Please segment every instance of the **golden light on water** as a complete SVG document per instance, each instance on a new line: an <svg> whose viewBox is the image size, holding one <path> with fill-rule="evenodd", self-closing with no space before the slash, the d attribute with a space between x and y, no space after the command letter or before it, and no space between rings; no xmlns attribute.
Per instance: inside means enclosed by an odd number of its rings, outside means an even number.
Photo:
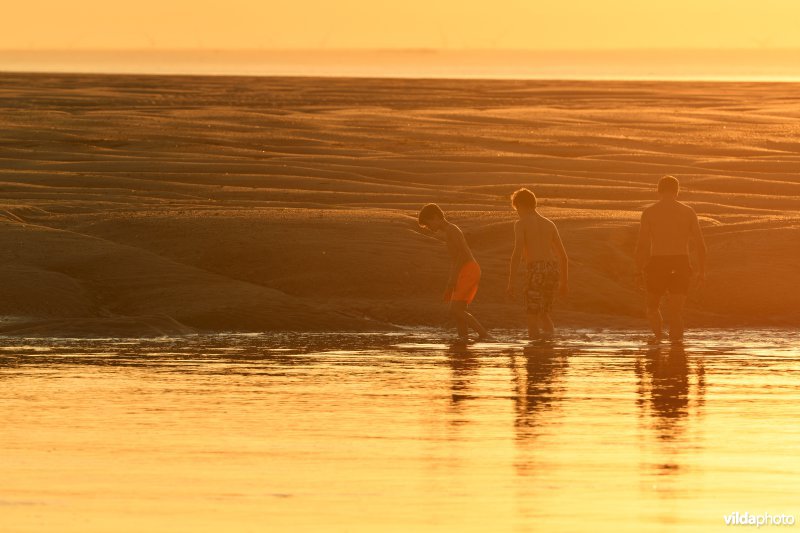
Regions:
<svg viewBox="0 0 800 533"><path fill-rule="evenodd" d="M792 84L753 81L800 81L800 4L792 0L646 2L627 0L368 1L364 0L269 2L43 0L8 5L0 22L0 201L0 532L280 531L715 531L734 513L800 514L796 502L799 339L799 323L800 105ZM636 225L659 175L679 174L683 200L696 209L708 239L711 259L706 285L689 296L687 344L649 346L643 339L642 295L631 280ZM504 295L514 215L508 193L529 184L541 198L540 211L557 222L572 261L569 299L557 301L557 341L523 344L524 311ZM446 315L438 299L447 264L441 244L419 234L415 213L429 201L443 202L463 231L484 272L475 312L494 330L499 342L454 347L438 327ZM288 331L376 331L383 333L278 333Z"/></svg>
<svg viewBox="0 0 800 533"><path fill-rule="evenodd" d="M786 419L795 416L796 377L786 370L797 362L796 335L766 330L736 333L723 342L716 332L695 332L685 347L646 348L636 335L584 333L528 349L515 342L479 345L466 350L430 342L430 334L295 337L233 336L126 342L49 341L53 349L43 352L30 345L2 349L4 397L0 404L3 486L0 492L4 531L40 531L48 523L66 532L169 530L214 531L262 526L275 530L559 530L595 529L631 532L675 528L688 532L722 529L724 515L734 512L797 513L793 487L798 467L794 457L800 434Z"/></svg>

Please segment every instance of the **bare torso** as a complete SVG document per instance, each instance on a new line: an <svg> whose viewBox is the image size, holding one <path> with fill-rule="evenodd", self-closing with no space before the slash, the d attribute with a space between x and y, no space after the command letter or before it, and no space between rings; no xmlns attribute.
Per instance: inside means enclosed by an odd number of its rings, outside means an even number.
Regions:
<svg viewBox="0 0 800 533"><path fill-rule="evenodd" d="M689 243L692 236L693 227L697 224L697 217L693 209L683 203L673 200L663 200L645 209L641 220L649 233L650 241L650 256L689 255Z"/></svg>
<svg viewBox="0 0 800 533"><path fill-rule="evenodd" d="M530 264L537 261L556 261L557 257L552 245L554 238L554 234L556 230L553 222L537 213L520 217L518 224L518 230L523 232L524 240L524 256L526 263Z"/></svg>
<svg viewBox="0 0 800 533"><path fill-rule="evenodd" d="M470 249L462 232L455 224L448 223L445 229L445 233L448 250L454 268L458 269L466 263L471 261L475 261Z"/></svg>

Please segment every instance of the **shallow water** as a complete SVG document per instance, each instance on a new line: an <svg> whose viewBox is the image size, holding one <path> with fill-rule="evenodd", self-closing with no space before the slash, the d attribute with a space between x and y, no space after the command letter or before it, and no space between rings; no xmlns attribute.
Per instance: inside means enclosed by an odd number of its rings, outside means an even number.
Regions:
<svg viewBox="0 0 800 533"><path fill-rule="evenodd" d="M451 347L438 332L344 335L241 335L119 340L20 339L0 338L0 529L4 532L51 531L405 531L454 529L504 531L706 531L725 528L723 516L734 512L799 516L800 463L795 458L800 445L800 335L794 331L693 331L685 346L647 347L638 333L578 331L552 342L527 347L508 333L498 343Z"/></svg>

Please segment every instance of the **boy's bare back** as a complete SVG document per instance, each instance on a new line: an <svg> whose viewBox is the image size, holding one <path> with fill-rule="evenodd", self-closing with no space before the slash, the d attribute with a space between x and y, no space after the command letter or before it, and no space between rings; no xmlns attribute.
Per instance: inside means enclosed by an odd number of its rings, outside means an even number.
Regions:
<svg viewBox="0 0 800 533"><path fill-rule="evenodd" d="M526 262L531 263L537 261L554 261L558 259L553 246L554 235L557 231L554 223L550 220L537 214L521 217L516 223L515 232L522 232Z"/></svg>
<svg viewBox="0 0 800 533"><path fill-rule="evenodd" d="M462 232L459 227L452 223L448 222L444 229L448 251L454 266L457 268L471 261L475 261L471 251Z"/></svg>

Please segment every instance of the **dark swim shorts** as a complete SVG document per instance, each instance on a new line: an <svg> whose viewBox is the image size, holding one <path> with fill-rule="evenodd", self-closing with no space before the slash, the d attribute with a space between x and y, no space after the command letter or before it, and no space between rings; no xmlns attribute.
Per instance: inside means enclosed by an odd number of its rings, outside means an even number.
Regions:
<svg viewBox="0 0 800 533"><path fill-rule="evenodd" d="M661 296L666 292L673 294L684 295L688 293L692 271L688 255L670 255L668 256L651 256L645 268L645 275L647 291L652 294Z"/></svg>
<svg viewBox="0 0 800 533"><path fill-rule="evenodd" d="M536 261L528 265L527 276L527 283L525 295L527 313L531 314L546 313L551 312L556 290L560 282L559 264L553 261Z"/></svg>

